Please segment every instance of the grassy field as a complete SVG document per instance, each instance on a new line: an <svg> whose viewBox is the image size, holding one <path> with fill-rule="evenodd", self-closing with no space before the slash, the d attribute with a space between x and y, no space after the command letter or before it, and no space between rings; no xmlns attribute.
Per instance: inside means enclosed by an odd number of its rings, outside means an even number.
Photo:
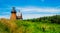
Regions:
<svg viewBox="0 0 60 33"><path fill-rule="evenodd" d="M2 19L1 21L0 19L0 33L60 33L60 24L47 23L37 22L24 21L20 20L14 20L16 21Z"/></svg>

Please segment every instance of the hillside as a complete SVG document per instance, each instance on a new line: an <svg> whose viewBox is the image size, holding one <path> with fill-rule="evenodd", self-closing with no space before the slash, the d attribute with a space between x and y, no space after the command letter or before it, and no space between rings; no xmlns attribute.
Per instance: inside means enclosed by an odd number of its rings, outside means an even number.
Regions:
<svg viewBox="0 0 60 33"><path fill-rule="evenodd" d="M27 19L27 21L35 22L39 22L48 23L53 23L60 24L60 15L53 15L55 16L51 16L45 17L47 16L38 18L32 19Z"/></svg>
<svg viewBox="0 0 60 33"><path fill-rule="evenodd" d="M54 23L51 23L52 21L49 20L49 19L45 19L43 18L44 20L41 19L41 20L39 20L37 21L38 18L37 19L32 19L32 20L8 20L8 19L0 19L0 33L60 33L60 24L54 22ZM57 17L58 21L60 20ZM55 16L54 17L56 19ZM32 20L34 20L33 22ZM51 17L52 18L52 17ZM53 19L52 19L53 20ZM49 21L50 21L50 22ZM47 23L48 22L48 23Z"/></svg>

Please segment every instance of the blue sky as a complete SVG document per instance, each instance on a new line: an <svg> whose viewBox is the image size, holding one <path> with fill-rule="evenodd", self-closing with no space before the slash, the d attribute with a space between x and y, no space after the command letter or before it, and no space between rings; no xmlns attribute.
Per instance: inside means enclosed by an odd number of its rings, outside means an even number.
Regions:
<svg viewBox="0 0 60 33"><path fill-rule="evenodd" d="M11 14L12 13L10 13L13 6L16 7L17 13L19 9L21 11L23 15L23 19L25 19L36 18L46 16L50 16L58 14L60 14L60 0L0 0L0 18L9 18Z"/></svg>

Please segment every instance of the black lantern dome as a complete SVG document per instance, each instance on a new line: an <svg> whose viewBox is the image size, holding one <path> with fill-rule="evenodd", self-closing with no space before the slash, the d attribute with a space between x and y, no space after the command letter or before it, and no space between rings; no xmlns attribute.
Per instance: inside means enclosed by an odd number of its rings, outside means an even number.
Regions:
<svg viewBox="0 0 60 33"><path fill-rule="evenodd" d="M12 7L12 9L11 13L16 13L15 7Z"/></svg>

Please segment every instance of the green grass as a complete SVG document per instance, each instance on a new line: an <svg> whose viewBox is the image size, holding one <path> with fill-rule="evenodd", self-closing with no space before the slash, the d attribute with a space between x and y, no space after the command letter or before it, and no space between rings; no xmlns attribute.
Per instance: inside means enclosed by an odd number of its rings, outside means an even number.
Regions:
<svg viewBox="0 0 60 33"><path fill-rule="evenodd" d="M17 26L18 27L14 30L16 31L10 32L10 31L6 25L3 24L5 23L0 23L0 33L14 33L12 32L19 33L60 33L60 24L47 23L37 22L24 21L20 20L15 20L17 21L13 21L10 23L14 22ZM1 22L1 21L0 20L0 22Z"/></svg>
<svg viewBox="0 0 60 33"><path fill-rule="evenodd" d="M17 26L24 26L25 28L25 32L26 30L29 31L28 33L30 32L31 33L59 33L60 32L59 28L60 30L60 25L58 24L46 23L39 22L35 22L23 21L20 22L19 20L17 23ZM30 31L30 30L31 30L32 31Z"/></svg>

